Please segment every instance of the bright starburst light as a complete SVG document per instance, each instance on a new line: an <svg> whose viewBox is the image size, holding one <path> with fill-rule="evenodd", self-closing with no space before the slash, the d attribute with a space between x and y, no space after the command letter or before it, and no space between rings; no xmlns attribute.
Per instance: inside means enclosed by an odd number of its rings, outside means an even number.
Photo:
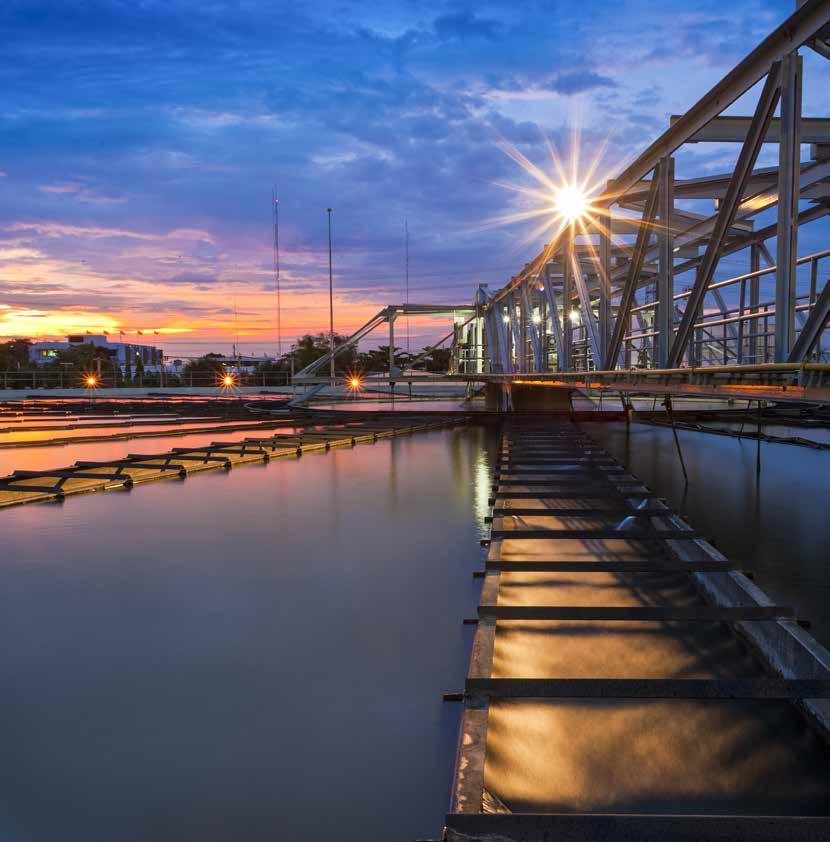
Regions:
<svg viewBox="0 0 830 842"><path fill-rule="evenodd" d="M586 214L588 207L588 199L581 191L579 187L574 185L565 185L557 190L554 201L558 214L570 223L581 218Z"/></svg>
<svg viewBox="0 0 830 842"><path fill-rule="evenodd" d="M501 181L496 183L516 195L519 207L515 210L489 220L485 227L534 222L517 245L525 245L541 240L546 244L539 267L547 262L560 245L562 234L572 226L574 236L602 234L611 237L607 224L604 208L611 196L605 193L608 181L619 165L610 163L606 158L606 144L597 146L586 164L580 161L581 139L579 129L572 131L568 152L562 156L552 143L546 139L547 164L537 165L512 144L501 140L497 145L532 178L532 183L519 184ZM595 252L595 244L589 235L584 238L590 252Z"/></svg>

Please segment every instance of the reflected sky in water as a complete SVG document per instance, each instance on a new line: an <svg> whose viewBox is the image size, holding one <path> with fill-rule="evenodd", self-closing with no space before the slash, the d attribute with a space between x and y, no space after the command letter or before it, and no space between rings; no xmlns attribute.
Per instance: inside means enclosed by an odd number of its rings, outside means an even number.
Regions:
<svg viewBox="0 0 830 842"><path fill-rule="evenodd" d="M427 433L190 478L1 512L4 542L0 619L5 693L0 698L2 800L0 836L5 842L25 840L270 840L407 840L436 835L447 805L460 709L441 702L441 692L459 687L465 674L471 633L460 622L475 606L478 588L470 572L480 566L480 545L490 476L484 449L494 444L481 429Z"/></svg>
<svg viewBox="0 0 830 842"><path fill-rule="evenodd" d="M678 432L689 477L688 488L684 486L671 429L632 424L629 436L623 423L591 423L582 426L679 512L688 514L690 522L703 536L713 539L719 550L756 574L756 583L781 604L795 607L799 617L813 621L812 634L830 648L830 568L827 557L830 532L827 516L827 499L830 453L793 445L761 443L761 481L756 478L756 442L703 433L682 431ZM792 427L791 434L814 438L814 432ZM771 428L770 433L787 434Z"/></svg>

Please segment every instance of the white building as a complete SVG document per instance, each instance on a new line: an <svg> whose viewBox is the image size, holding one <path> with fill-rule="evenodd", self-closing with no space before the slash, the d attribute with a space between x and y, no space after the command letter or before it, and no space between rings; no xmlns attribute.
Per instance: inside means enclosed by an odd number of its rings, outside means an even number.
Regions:
<svg viewBox="0 0 830 842"><path fill-rule="evenodd" d="M56 361L59 351L85 344L89 344L109 350L123 373L129 363L131 371L135 374L137 362L141 361L144 371L157 372L163 368L163 351L155 346L114 341L107 335L79 334L67 336L66 342L52 342L48 341L32 343L29 350L30 361L37 364L48 364Z"/></svg>

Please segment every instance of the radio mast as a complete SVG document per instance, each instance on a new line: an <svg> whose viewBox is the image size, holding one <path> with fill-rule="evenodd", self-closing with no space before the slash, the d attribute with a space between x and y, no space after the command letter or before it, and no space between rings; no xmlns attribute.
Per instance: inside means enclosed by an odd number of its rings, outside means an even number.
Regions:
<svg viewBox="0 0 830 842"><path fill-rule="evenodd" d="M279 200L275 184L272 195L273 203L273 266L276 294L277 357L279 359L282 355L281 318L280 277L279 227Z"/></svg>

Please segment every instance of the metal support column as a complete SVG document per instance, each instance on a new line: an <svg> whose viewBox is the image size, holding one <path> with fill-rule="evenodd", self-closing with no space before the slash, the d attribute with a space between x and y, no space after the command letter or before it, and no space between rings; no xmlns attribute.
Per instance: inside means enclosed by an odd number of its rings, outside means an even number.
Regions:
<svg viewBox="0 0 830 842"><path fill-rule="evenodd" d="M541 346L539 336L539 330L536 322L534 322L530 296L528 295L527 282L521 286L521 297L522 305L529 334L533 355L534 371L539 372L543 371L542 362Z"/></svg>
<svg viewBox="0 0 830 842"><path fill-rule="evenodd" d="M750 321L750 359L752 363L766 362L762 354L762 346L759 327L759 319L755 318ZM759 312L760 294L760 278L756 275L750 279L749 295L750 315ZM754 273L760 269L760 261L761 253L759 245L753 244L750 250L750 271Z"/></svg>
<svg viewBox="0 0 830 842"><path fill-rule="evenodd" d="M775 362L786 362L794 342L795 324L796 269L800 164L801 74L801 59L796 50L782 60L778 193L779 198L778 211L776 261Z"/></svg>
<svg viewBox="0 0 830 842"><path fill-rule="evenodd" d="M572 275L580 303L583 321L585 325L595 369L602 369L602 359L600 351L599 331L593 311L586 279L583 274L578 258L573 250L571 253Z"/></svg>
<svg viewBox="0 0 830 842"><path fill-rule="evenodd" d="M570 317L573 283L573 263L575 231L573 222L566 229L563 248L564 253L563 258L563 343L559 350L559 371L568 371L572 369L573 324Z"/></svg>
<svg viewBox="0 0 830 842"><path fill-rule="evenodd" d="M546 264L542 274L544 290L547 303L548 311L557 351L557 370L562 370L562 349L564 340L562 322L560 318L559 309L556 295L553 289L549 266ZM567 318L566 314L562 314Z"/></svg>
<svg viewBox="0 0 830 842"><path fill-rule="evenodd" d="M673 274L674 268L674 240L672 230L672 220L674 205L674 157L668 156L663 158L658 166L656 176L659 180L658 189L658 217L659 221L658 240L658 269L657 292L658 304L655 328L657 332L657 365L661 368L668 368L669 353L673 338L674 302L673 298L674 292Z"/></svg>
<svg viewBox="0 0 830 842"><path fill-rule="evenodd" d="M508 374L513 372L508 336L507 325L505 321L505 316L510 320L505 309L505 304L501 303L493 307L491 311L494 315L494 320L498 341L502 372Z"/></svg>
<svg viewBox="0 0 830 842"><path fill-rule="evenodd" d="M608 370L615 368L620 351L623 345L623 338L630 324L630 312L635 300L636 292L657 209L658 189L658 180L656 172L652 177L633 252L629 263L625 282L623 287L604 366ZM626 357L630 346L626 344ZM625 366L629 365L628 359Z"/></svg>
<svg viewBox="0 0 830 842"><path fill-rule="evenodd" d="M389 322L389 373L391 379L395 363L394 344L395 340L394 333L394 326L395 316L390 307Z"/></svg>
<svg viewBox="0 0 830 842"><path fill-rule="evenodd" d="M597 361L597 368L604 368L611 339L611 243L612 215L610 203L606 202L598 209L598 221L597 225L599 234L598 251L599 299L599 331L600 357Z"/></svg>
<svg viewBox="0 0 830 842"><path fill-rule="evenodd" d="M515 301L512 292L507 298L507 305L510 322L510 330L512 342L512 348L511 361L513 366L513 370L522 373L524 370L524 363L521 345L521 334L518 316L517 317Z"/></svg>

